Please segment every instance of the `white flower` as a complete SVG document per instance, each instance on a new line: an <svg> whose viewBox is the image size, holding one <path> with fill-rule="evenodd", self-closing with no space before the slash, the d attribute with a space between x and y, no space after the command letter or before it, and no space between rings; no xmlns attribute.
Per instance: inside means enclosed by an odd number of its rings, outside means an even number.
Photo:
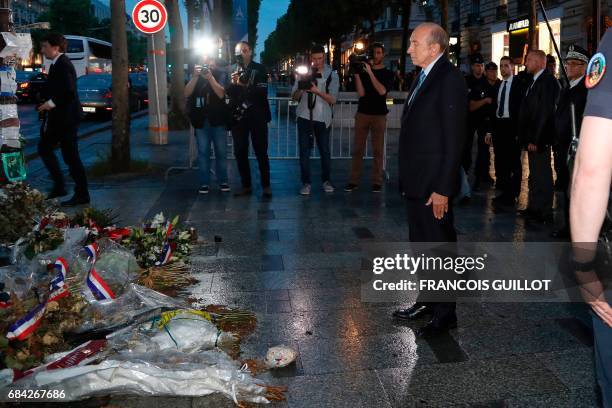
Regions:
<svg viewBox="0 0 612 408"><path fill-rule="evenodd" d="M156 228L164 224L165 224L165 218L162 211L154 217L151 223L151 227L154 228Z"/></svg>

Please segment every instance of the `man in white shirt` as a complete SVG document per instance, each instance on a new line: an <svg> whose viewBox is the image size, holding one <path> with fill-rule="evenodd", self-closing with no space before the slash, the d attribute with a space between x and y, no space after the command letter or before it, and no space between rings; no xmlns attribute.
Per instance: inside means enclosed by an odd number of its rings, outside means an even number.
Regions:
<svg viewBox="0 0 612 408"><path fill-rule="evenodd" d="M321 156L322 178L323 190L327 193L333 193L335 189L330 180L331 161L330 142L330 132L332 121L332 108L336 101L339 89L339 80L337 72L333 71L330 66L325 63L325 51L322 45L314 45L311 50L310 60L311 66L308 74L298 75L292 90L292 98L299 102L297 109L298 123L298 133L302 187L300 191L300 195L310 195L311 191L310 166L310 155L315 138ZM306 78L312 79L311 83L306 83ZM299 89L306 85L309 89Z"/></svg>

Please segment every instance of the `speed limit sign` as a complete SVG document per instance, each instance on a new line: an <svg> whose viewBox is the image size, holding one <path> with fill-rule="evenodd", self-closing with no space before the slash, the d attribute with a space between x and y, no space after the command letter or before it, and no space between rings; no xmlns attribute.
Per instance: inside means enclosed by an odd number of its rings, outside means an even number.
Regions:
<svg viewBox="0 0 612 408"><path fill-rule="evenodd" d="M163 4L156 0L141 0L134 8L132 14L132 20L137 28L142 32L146 34L153 34L163 29L167 22L167 11Z"/></svg>

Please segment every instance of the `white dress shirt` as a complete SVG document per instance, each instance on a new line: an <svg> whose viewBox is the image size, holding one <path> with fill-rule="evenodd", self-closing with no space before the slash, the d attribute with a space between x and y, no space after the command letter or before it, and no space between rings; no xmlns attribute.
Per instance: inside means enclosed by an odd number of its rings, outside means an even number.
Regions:
<svg viewBox="0 0 612 408"><path fill-rule="evenodd" d="M570 83L570 88L574 88L577 85L584 80L584 75L574 80L571 80Z"/></svg>
<svg viewBox="0 0 612 408"><path fill-rule="evenodd" d="M514 76L510 75L508 79L503 79L498 92L498 106L496 112L497 117L506 119L510 118L509 106L510 94L511 89ZM503 104L503 114L501 117L497 116L499 109L499 104ZM506 90L505 97L504 101L501 100L501 96L504 85L504 82L506 85Z"/></svg>

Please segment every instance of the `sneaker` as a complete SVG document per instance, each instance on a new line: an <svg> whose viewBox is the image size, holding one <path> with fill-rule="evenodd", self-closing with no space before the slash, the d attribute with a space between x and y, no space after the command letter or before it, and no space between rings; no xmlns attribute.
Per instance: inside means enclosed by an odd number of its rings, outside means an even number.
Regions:
<svg viewBox="0 0 612 408"><path fill-rule="evenodd" d="M349 183L345 186L344 191L347 192L352 192L358 189L358 185L356 184Z"/></svg>
<svg viewBox="0 0 612 408"><path fill-rule="evenodd" d="M300 190L300 195L302 195L306 196L311 194L311 185L309 184L304 184Z"/></svg>
<svg viewBox="0 0 612 408"><path fill-rule="evenodd" d="M268 186L263 188L263 198L264 198L268 199L272 197L272 192L271 187Z"/></svg>
<svg viewBox="0 0 612 408"><path fill-rule="evenodd" d="M222 183L219 185L220 191L225 192L229 192L231 191L230 186L226 183Z"/></svg>
<svg viewBox="0 0 612 408"><path fill-rule="evenodd" d="M379 184L374 184L372 187L372 192L375 193L380 193L382 190L382 186Z"/></svg>
<svg viewBox="0 0 612 408"><path fill-rule="evenodd" d="M209 187L205 185L203 186L201 186L199 190L199 194L208 194L209 192Z"/></svg>
<svg viewBox="0 0 612 408"><path fill-rule="evenodd" d="M325 193L332 193L335 191L335 187L332 185L330 181L327 181L323 183L323 189Z"/></svg>

